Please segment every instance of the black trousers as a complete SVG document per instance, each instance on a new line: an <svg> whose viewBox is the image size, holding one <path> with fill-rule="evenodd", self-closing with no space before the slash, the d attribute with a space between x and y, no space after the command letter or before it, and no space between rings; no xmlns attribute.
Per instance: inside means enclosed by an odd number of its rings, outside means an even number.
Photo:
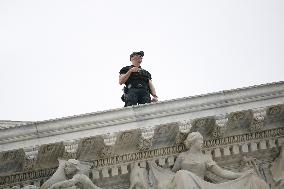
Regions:
<svg viewBox="0 0 284 189"><path fill-rule="evenodd" d="M140 104L150 103L151 101L150 93L148 89L142 88L130 88L127 93L125 97L125 107L128 106L130 106Z"/></svg>

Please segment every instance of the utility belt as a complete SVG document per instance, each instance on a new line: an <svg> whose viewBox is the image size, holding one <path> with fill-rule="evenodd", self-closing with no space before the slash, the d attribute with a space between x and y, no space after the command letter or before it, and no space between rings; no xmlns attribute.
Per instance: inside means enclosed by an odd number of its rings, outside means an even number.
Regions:
<svg viewBox="0 0 284 189"><path fill-rule="evenodd" d="M146 84L141 83L138 83L134 84L128 84L127 87L129 89L133 88L140 89L148 89L148 85Z"/></svg>
<svg viewBox="0 0 284 189"><path fill-rule="evenodd" d="M123 88L123 90L124 94L121 96L121 100L124 102L126 102L126 95L128 92L128 90L133 88L134 89L142 89L149 90L149 88L147 84L138 83L136 84L129 84Z"/></svg>

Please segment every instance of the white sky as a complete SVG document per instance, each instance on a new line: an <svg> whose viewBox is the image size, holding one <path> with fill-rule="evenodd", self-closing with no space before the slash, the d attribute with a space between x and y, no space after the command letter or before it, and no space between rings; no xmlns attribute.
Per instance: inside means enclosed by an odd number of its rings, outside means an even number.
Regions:
<svg viewBox="0 0 284 189"><path fill-rule="evenodd" d="M122 66L130 65L129 56L133 51L143 50L145 54L142 67L151 72L158 95L162 101L201 94L279 81L283 80L284 60L284 0L278 0L134 0L6 0L0 0L0 120L19 120L28 121L43 120L99 111L122 107L124 103L120 100L122 86L118 85L118 73Z"/></svg>

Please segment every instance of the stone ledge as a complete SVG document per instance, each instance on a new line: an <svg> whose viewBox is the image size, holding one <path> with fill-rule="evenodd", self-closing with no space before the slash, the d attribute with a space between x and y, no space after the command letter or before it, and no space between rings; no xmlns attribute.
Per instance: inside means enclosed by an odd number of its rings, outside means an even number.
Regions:
<svg viewBox="0 0 284 189"><path fill-rule="evenodd" d="M194 119L200 117L206 117L221 114L227 114L233 111L239 111L251 109L256 109L280 104L284 102L284 82L270 84L235 90L227 91L206 95L180 99L124 108L113 110L58 119L45 121L22 125L17 127L2 129L0 135L0 151L5 151L20 148L30 147L35 144L40 145L50 143L50 141L56 142L60 142L68 139L69 140L106 134L106 130L109 132L121 131L127 129L134 129L166 123L189 119Z"/></svg>

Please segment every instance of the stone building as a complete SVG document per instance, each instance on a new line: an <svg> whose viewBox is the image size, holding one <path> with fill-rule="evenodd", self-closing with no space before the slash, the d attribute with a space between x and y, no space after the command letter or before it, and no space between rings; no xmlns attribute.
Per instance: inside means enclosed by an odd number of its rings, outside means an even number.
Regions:
<svg viewBox="0 0 284 189"><path fill-rule="evenodd" d="M76 159L91 165L87 175L98 187L110 189L125 189L130 187L130 174L132 170L131 164L135 162L139 165L146 167L147 160L155 161L160 167L170 168L174 163L178 154L185 150L183 142L189 132L199 131L204 139L203 152L211 156L221 167L235 171L241 171L251 168L255 170L256 174L268 183L271 188L276 188L276 183L271 172L271 165L279 156L281 147L284 143L284 82L268 84L196 96L177 99L155 103L79 115L44 121L28 122L0 121L0 189L8 189L17 186L21 188L27 185L39 186L52 176L58 166L58 159ZM217 176L211 176L210 182L224 182Z"/></svg>

